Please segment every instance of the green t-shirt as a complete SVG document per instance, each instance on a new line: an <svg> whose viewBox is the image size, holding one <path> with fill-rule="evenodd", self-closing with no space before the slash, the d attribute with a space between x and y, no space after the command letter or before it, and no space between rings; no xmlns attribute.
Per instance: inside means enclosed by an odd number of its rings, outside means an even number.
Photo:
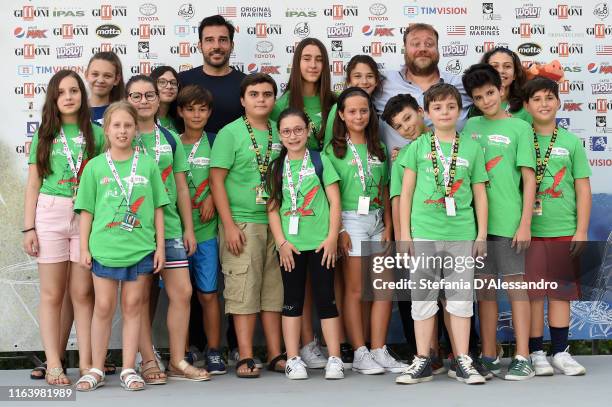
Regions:
<svg viewBox="0 0 612 407"><path fill-rule="evenodd" d="M283 170L283 201L279 211L281 219L282 227L285 238L300 250L314 250L327 238L329 231L329 220L330 216L329 205L325 191L316 173L311 160L309 162L300 189L297 193L297 208L299 219L298 235L289 235L289 224L291 212L291 198L286 177ZM321 154L321 159L323 167L323 183L327 186L339 181L339 177L329 159ZM290 160L293 183L296 188L303 159Z"/></svg>
<svg viewBox="0 0 612 407"><path fill-rule="evenodd" d="M171 145L167 141L163 133L160 130L160 157L158 165L170 202L169 205L164 206L164 215L165 239L173 239L182 237L182 226L177 207L177 192L174 173L185 172L189 170L183 147L178 137L174 132L170 132L176 143L176 150L173 157ZM155 148L156 142L155 131L148 133L142 133L135 140L134 145L138 146L143 142L146 154L155 161Z"/></svg>
<svg viewBox="0 0 612 407"><path fill-rule="evenodd" d="M320 151L321 149L317 140L314 135L318 134L321 128L322 116L322 110L319 96L303 96L304 110L314 125L315 129L309 135L307 146L308 148ZM289 98L290 92L286 91L275 103L274 108L269 118L274 121L278 121L281 112L289 107Z"/></svg>
<svg viewBox="0 0 612 407"><path fill-rule="evenodd" d="M158 117L160 125L165 128L172 131L173 132L178 134L178 129L177 131L176 125L174 121L171 117L167 116L165 117Z"/></svg>
<svg viewBox="0 0 612 407"><path fill-rule="evenodd" d="M490 120L483 116L478 116L468 120L462 133L479 142L483 149L489 181L487 185L488 209L488 234L506 237L513 237L520 223L523 204L521 186L521 167L535 168L535 154L533 144L533 132L531 126L521 119L513 118L506 118L498 120Z"/></svg>
<svg viewBox="0 0 612 407"><path fill-rule="evenodd" d="M405 157L407 153L409 144L402 147L398 153L396 160L392 162L390 181L390 185L389 189L390 193L390 199L400 195L402 190L402 186L403 178L405 167Z"/></svg>
<svg viewBox="0 0 612 407"><path fill-rule="evenodd" d="M204 132L202 139L194 156L193 161L190 165L190 170L187 174L187 181L190 193L193 212L193 220L196 239L198 243L211 239L217 236L217 216L204 224L200 219L200 213L199 209L202 203L208 196L210 192L209 181L209 174L211 150L207 135ZM186 159L188 159L193 147L193 144L183 144Z"/></svg>
<svg viewBox="0 0 612 407"><path fill-rule="evenodd" d="M337 112L337 103L333 104L330 110L326 124L326 129L324 137L324 149L330 143L333 137L333 127Z"/></svg>
<svg viewBox="0 0 612 407"><path fill-rule="evenodd" d="M268 222L266 205L256 203L256 189L261 183L257 160L253 145L243 118L241 117L222 128L217 135L211 153L211 167L223 168L228 170L225 185L232 215L234 222L243 222L267 224ZM268 131L252 128L255 138L259 147L262 161L264 160L268 147ZM278 155L281 148L275 122L269 121L273 133L270 160L270 164Z"/></svg>
<svg viewBox="0 0 612 407"><path fill-rule="evenodd" d="M591 176L591 171L588 160L580 139L563 128L558 128L558 134L549 159L541 185L537 194L538 198L542 199L542 215L533 215L532 220L532 235L538 237L548 237L571 236L575 234L577 223L577 212L574 180L582 178L587 178ZM538 134L538 142L543 160L550 143L551 135L543 136Z"/></svg>
<svg viewBox="0 0 612 407"><path fill-rule="evenodd" d="M502 102L502 109L503 109L508 112L511 113L512 117L521 119L527 122L527 123L532 124L533 122L533 118L529 112L528 113L524 107L523 107L518 111L513 113L508 110L509 108L508 103L509 102L506 101Z"/></svg>
<svg viewBox="0 0 612 407"><path fill-rule="evenodd" d="M63 146L58 133L53 142L49 159L51 173L47 176L43 178L40 193L50 195L64 197L73 197L72 188L75 182L73 173L63 150ZM83 137L79 137L79 129L77 124L64 124L62 127L73 159L73 163L76 165L80 150L85 148ZM105 141L104 133L102 128L96 125L92 125L95 147L95 155L101 154ZM28 163L31 164L36 164L36 158L38 143L38 131L33 136ZM83 160L78 173L82 173L89 159L94 157L87 157L87 151L84 151Z"/></svg>
<svg viewBox="0 0 612 407"><path fill-rule="evenodd" d="M397 161L406 168L416 172L416 183L413 197L411 215L411 238L438 240L474 240L477 235L474 211L472 207L473 194L472 185L478 183L486 182L488 178L485 168L483 152L479 145L468 137L461 135L456 166L456 173L450 195L455 198L456 210L456 217L447 216L444 201L445 192L442 161L438 158L438 167L440 171L437 186L433 170L431 155L430 133L425 133L408 145L407 150ZM440 142L440 146L445 157L451 157L452 142Z"/></svg>
<svg viewBox="0 0 612 407"><path fill-rule="evenodd" d="M343 211L356 211L358 208L359 197L364 194L363 188L359 176L358 167L350 149L347 145L346 154L342 159L335 156L331 144L324 149L325 153L334 167L340 178L339 184L340 188L342 208ZM367 149L366 144L356 144L355 147L360 160L361 160L366 179L366 189L365 194L370 197L370 209L378 209L384 207L384 188L389 182L389 171L387 163L379 160L377 156L371 156L368 161L368 165L371 174L368 174L366 167ZM381 147L384 153L385 147L381 142Z"/></svg>
<svg viewBox="0 0 612 407"><path fill-rule="evenodd" d="M106 267L128 267L136 264L156 248L155 235L154 209L169 204L168 198L157 167L154 160L139 153L134 186L130 199L129 208L136 216L137 220L133 231L122 230L121 225L128 206L107 162L106 156L102 154L91 160L83 173L75 205L75 212L84 210L94 215L89 241L91 255L97 261ZM128 183L132 165L132 158L124 161L113 161L126 192L128 192Z"/></svg>

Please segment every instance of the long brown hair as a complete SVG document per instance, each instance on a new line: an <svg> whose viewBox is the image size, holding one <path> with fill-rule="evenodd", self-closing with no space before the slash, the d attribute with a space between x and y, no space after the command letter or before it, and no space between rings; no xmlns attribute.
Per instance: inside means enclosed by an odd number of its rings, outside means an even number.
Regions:
<svg viewBox="0 0 612 407"><path fill-rule="evenodd" d="M374 75L377 85L372 93L372 97L375 98L381 92L382 88L382 77L379 71L378 66L374 60L371 56L367 55L360 54L352 57L347 65L346 70L346 77L345 82L348 88L350 81L350 76L353 70L356 68L357 64L364 64L368 66L372 71Z"/></svg>
<svg viewBox="0 0 612 407"><path fill-rule="evenodd" d="M527 80L526 75L519 57L515 52L503 47L497 47L485 53L482 58L481 62L488 64L492 56L498 53L502 53L508 55L512 60L515 78L509 88L507 99L509 107L509 111L512 113L518 112L523 106L523 99L522 90Z"/></svg>
<svg viewBox="0 0 612 407"><path fill-rule="evenodd" d="M306 46L313 45L319 48L322 56L322 60L323 68L318 82L319 86L317 93L319 97L321 108L321 128L319 132L316 136L319 143L324 139L324 135L329 112L335 101L335 96L331 89L332 82L329 67L329 59L326 47L319 39L313 38L305 38L296 46L292 62L292 67L286 91L289 92L289 107L304 110L302 86L302 77L300 68L300 64L303 51Z"/></svg>
<svg viewBox="0 0 612 407"><path fill-rule="evenodd" d="M351 87L344 90L339 96L337 104L337 111L333 126L333 137L331 141L331 145L335 156L339 158L344 158L346 154L347 148L346 136L348 132L346 124L340 117L340 112L344 113L346 101L349 97L359 96L367 99L370 114L368 123L365 130L365 135L367 143L368 154L378 157L381 162L385 162L386 156L381 146L378 131L378 118L370 97L366 91L358 87Z"/></svg>
<svg viewBox="0 0 612 407"><path fill-rule="evenodd" d="M96 53L92 56L88 63L87 69L88 71L91 64L95 60L103 60L108 62L112 64L115 68L115 75L119 77L120 79L117 85L113 86L110 93L109 98L109 102L112 103L120 100L124 98L125 88L124 84L124 80L122 68L122 64L120 59L116 53L111 51L105 51Z"/></svg>
<svg viewBox="0 0 612 407"><path fill-rule="evenodd" d="M77 81L81 94L81 104L78 113L77 124L84 137L85 143L85 151L87 154L87 158L93 158L95 151L95 145L91 120L90 112L87 100L87 93L85 85L79 75L73 71L69 70L60 70L50 79L42 112L42 122L38 131L38 144L36 158L37 169L40 177L45 177L51 174L50 163L50 155L53 142L56 136L60 131L62 125L60 112L57 103L59 96L59 86L61 81L67 77L72 77Z"/></svg>

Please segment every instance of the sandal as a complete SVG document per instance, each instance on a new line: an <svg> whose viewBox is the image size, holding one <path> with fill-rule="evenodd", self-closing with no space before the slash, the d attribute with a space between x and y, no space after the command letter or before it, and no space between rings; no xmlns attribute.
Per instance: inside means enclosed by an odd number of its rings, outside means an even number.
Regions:
<svg viewBox="0 0 612 407"><path fill-rule="evenodd" d="M137 374L135 370L131 368L127 369L123 369L120 375L120 383L122 388L127 391L139 391L144 389L145 385L145 381L141 376ZM142 384L142 386L134 387L130 386L135 383Z"/></svg>
<svg viewBox="0 0 612 407"><path fill-rule="evenodd" d="M259 378L260 373L256 366L255 361L251 358L246 358L238 361L235 367L237 377L242 378ZM240 367L246 364L250 372L244 373L239 372Z"/></svg>
<svg viewBox="0 0 612 407"><path fill-rule="evenodd" d="M104 371L105 375L112 375L116 374L116 367L113 363L107 362L105 362L104 367Z"/></svg>
<svg viewBox="0 0 612 407"><path fill-rule="evenodd" d="M41 365L36 367L31 370L30 378L33 380L41 380L45 379L46 374L47 370L47 363L43 362ZM40 372L41 374L42 375L37 375L33 374L36 372Z"/></svg>
<svg viewBox="0 0 612 407"><path fill-rule="evenodd" d="M159 385L167 383L167 377L165 373L161 371L156 361L154 359L142 364L140 370L143 378L146 384L151 385ZM158 376L157 378L154 376Z"/></svg>
<svg viewBox="0 0 612 407"><path fill-rule="evenodd" d="M184 360L181 360L176 370L172 364L170 364L167 373L169 378L180 380L188 380L197 382L210 380L210 375L205 369L197 368L190 364Z"/></svg>
<svg viewBox="0 0 612 407"><path fill-rule="evenodd" d="M71 384L63 369L62 367L53 367L55 368L50 368L46 370L45 379L47 383L52 386L62 387L66 387L71 385ZM67 378L69 382L67 383L56 382L63 378Z"/></svg>
<svg viewBox="0 0 612 407"><path fill-rule="evenodd" d="M280 354L274 358L268 363L267 368L270 371L280 373L285 373L285 367L281 368L277 366L280 361L287 361L287 357L286 353L281 353L283 354Z"/></svg>
<svg viewBox="0 0 612 407"><path fill-rule="evenodd" d="M100 387L104 386L105 382L105 376L104 372L96 368L89 368L87 374L81 376L77 382L75 386L77 391L86 392L95 390ZM78 385L82 383L86 383L89 384L89 388L79 388ZM93 373L101 378L99 379L91 373Z"/></svg>

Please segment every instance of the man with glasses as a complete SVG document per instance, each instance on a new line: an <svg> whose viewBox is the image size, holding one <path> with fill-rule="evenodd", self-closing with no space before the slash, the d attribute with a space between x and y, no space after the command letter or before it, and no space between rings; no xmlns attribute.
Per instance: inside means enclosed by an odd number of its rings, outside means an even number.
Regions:
<svg viewBox="0 0 612 407"><path fill-rule="evenodd" d="M245 76L245 74L234 69L229 65L230 54L233 50L234 44L233 40L235 29L232 24L219 15L215 15L204 18L199 25L199 44L203 57L203 65L184 72L179 73L179 83L184 87L191 84L195 84L209 90L213 96L213 107L211 116L205 128L207 132L217 133L222 127L240 117L245 113L240 101L240 84Z"/></svg>

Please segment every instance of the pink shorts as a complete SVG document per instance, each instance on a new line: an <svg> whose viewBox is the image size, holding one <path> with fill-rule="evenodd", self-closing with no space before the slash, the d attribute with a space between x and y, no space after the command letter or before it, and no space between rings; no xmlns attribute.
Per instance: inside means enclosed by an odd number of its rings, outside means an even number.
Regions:
<svg viewBox="0 0 612 407"><path fill-rule="evenodd" d="M37 203L35 223L36 231L39 244L39 254L37 260L40 263L58 263L67 261L78 262L80 257L79 220L79 215L73 211L73 203L71 198L40 194Z"/></svg>

